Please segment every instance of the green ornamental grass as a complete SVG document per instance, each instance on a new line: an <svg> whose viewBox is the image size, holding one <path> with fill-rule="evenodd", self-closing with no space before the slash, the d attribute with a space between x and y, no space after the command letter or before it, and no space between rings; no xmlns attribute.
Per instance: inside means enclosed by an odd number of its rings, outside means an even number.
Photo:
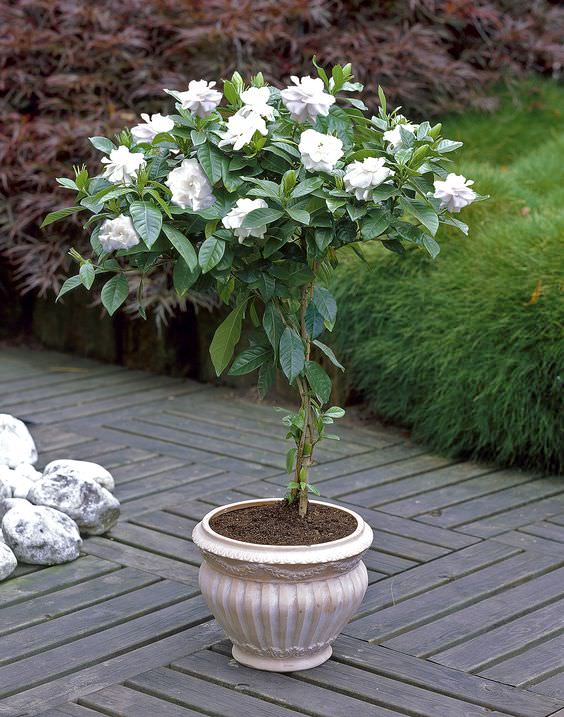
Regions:
<svg viewBox="0 0 564 717"><path fill-rule="evenodd" d="M442 231L442 252L433 263L417 251L400 258L371 246L366 265L352 258L341 266L332 287L340 307L336 330L339 351L347 367L349 383L364 394L372 408L381 416L412 427L414 438L445 454L526 466L548 472L562 469L563 309L562 280L564 224L564 91L553 84L520 87L517 104L510 96L494 116L470 113L445 123L447 136L464 141L470 149L456 169L473 178L490 200L468 208L465 219L471 227L469 238L462 238L446 226Z"/></svg>

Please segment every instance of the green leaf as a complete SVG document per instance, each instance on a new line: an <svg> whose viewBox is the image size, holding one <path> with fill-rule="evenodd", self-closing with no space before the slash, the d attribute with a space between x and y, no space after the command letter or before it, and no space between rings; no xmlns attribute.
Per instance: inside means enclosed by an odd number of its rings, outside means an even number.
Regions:
<svg viewBox="0 0 564 717"><path fill-rule="evenodd" d="M197 280L200 274L200 270L197 264L193 267L188 266L184 259L180 256L175 262L173 272L173 282L174 288L180 297L184 296Z"/></svg>
<svg viewBox="0 0 564 717"><path fill-rule="evenodd" d="M320 252L323 253L331 243L333 239L334 235L333 228L325 227L315 229L315 242Z"/></svg>
<svg viewBox="0 0 564 717"><path fill-rule="evenodd" d="M94 147L100 151L108 154L116 148L112 141L104 137L100 136L89 137L89 140Z"/></svg>
<svg viewBox="0 0 564 717"><path fill-rule="evenodd" d="M371 240L385 232L389 225L389 217L383 210L374 209L370 213L363 221L361 225L361 234L364 240Z"/></svg>
<svg viewBox="0 0 564 717"><path fill-rule="evenodd" d="M223 163L229 164L227 156L222 153L211 143L208 142L199 146L197 150L197 158L207 176L214 185L221 180L223 172Z"/></svg>
<svg viewBox="0 0 564 717"><path fill-rule="evenodd" d="M382 240L382 246L388 250L398 254L405 254L406 250L399 239L389 239L387 240Z"/></svg>
<svg viewBox="0 0 564 717"><path fill-rule="evenodd" d="M343 371L345 370L341 364L336 357L332 349L325 344L315 339L312 343L316 346L324 353L335 366Z"/></svg>
<svg viewBox="0 0 564 717"><path fill-rule="evenodd" d="M125 274L120 273L112 277L103 287L101 293L101 297L102 303L111 317L115 312L125 301L128 295L128 283Z"/></svg>
<svg viewBox="0 0 564 717"><path fill-rule="evenodd" d="M423 235L422 240L423 245L429 254L433 259L439 254L440 250L440 246L436 240L432 237L427 235Z"/></svg>
<svg viewBox="0 0 564 717"><path fill-rule="evenodd" d="M415 217L434 236L438 230L439 224L439 219L434 209L423 202L401 198L401 204L403 209Z"/></svg>
<svg viewBox="0 0 564 717"><path fill-rule="evenodd" d="M252 372L261 366L271 355L270 350L264 346L257 345L249 347L239 354L234 361L228 373L233 376L244 375Z"/></svg>
<svg viewBox="0 0 564 717"><path fill-rule="evenodd" d="M314 361L307 361L305 365L305 374L311 388L322 404L327 402L331 394L332 384L330 378L322 367Z"/></svg>
<svg viewBox="0 0 564 717"><path fill-rule="evenodd" d="M305 323L308 334L312 340L317 338L324 331L324 319L317 309L314 304L310 302L307 307L305 315Z"/></svg>
<svg viewBox="0 0 564 717"><path fill-rule="evenodd" d="M287 451L286 458L286 471L289 475L292 473L297 449L296 447L292 447Z"/></svg>
<svg viewBox="0 0 564 717"><path fill-rule="evenodd" d="M95 270L93 266L90 262L85 262L80 268L79 272L79 276L82 284L89 290L92 286L95 279Z"/></svg>
<svg viewBox="0 0 564 717"><path fill-rule="evenodd" d="M191 271L194 271L198 265L198 259L194 248L189 239L175 228L168 224L164 224L162 229L172 245L177 251Z"/></svg>
<svg viewBox="0 0 564 717"><path fill-rule="evenodd" d="M67 279L62 285L56 298L56 302L63 296L67 293L76 288L82 285L82 281L80 275L76 275Z"/></svg>
<svg viewBox="0 0 564 717"><path fill-rule="evenodd" d="M379 84L378 87L378 93L380 104L381 107L384 114L386 114L387 108L386 98L383 90L381 86Z"/></svg>
<svg viewBox="0 0 564 717"><path fill-rule="evenodd" d="M319 177L307 179L301 182L295 187L291 193L291 198L297 198L308 195L323 185L323 178Z"/></svg>
<svg viewBox="0 0 564 717"><path fill-rule="evenodd" d="M463 146L463 142L445 139L440 141L437 147L437 151L442 154L454 151Z"/></svg>
<svg viewBox="0 0 564 717"><path fill-rule="evenodd" d="M305 357L304 346L302 340L295 330L291 329L290 327L286 327L280 339L279 350L279 358L281 367L291 385L299 374L303 371L305 363Z"/></svg>
<svg viewBox="0 0 564 717"><path fill-rule="evenodd" d="M312 301L316 309L327 322L332 325L335 321L337 312L337 305L335 300L330 291L323 287L315 286L313 293Z"/></svg>
<svg viewBox="0 0 564 717"><path fill-rule="evenodd" d="M211 236L202 243L199 250L198 261L203 273L207 273L216 266L221 260L225 251L225 242L222 240L215 237Z"/></svg>
<svg viewBox="0 0 564 717"><path fill-rule="evenodd" d="M57 183L63 187L69 189L76 191L78 191L78 187L75 181L69 178L62 177L60 178L56 178Z"/></svg>
<svg viewBox="0 0 564 717"><path fill-rule="evenodd" d="M324 415L334 419L342 418L345 414L345 410L337 406L333 406L325 411Z"/></svg>
<svg viewBox="0 0 564 717"><path fill-rule="evenodd" d="M224 95L228 102L232 105L237 105L239 102L239 96L236 89L234 84L228 80L223 80L224 88Z"/></svg>
<svg viewBox="0 0 564 717"><path fill-rule="evenodd" d="M310 215L307 211L290 207L289 206L286 210L289 215L296 221L302 224L308 225L310 222Z"/></svg>
<svg viewBox="0 0 564 717"><path fill-rule="evenodd" d="M146 244L150 248L158 238L160 233L163 221L161 211L147 202L137 201L130 204L129 211L136 231Z"/></svg>
<svg viewBox="0 0 564 717"><path fill-rule="evenodd" d="M83 210L83 206L74 206L65 208L49 213L44 219L40 227L41 228L45 227L66 217Z"/></svg>
<svg viewBox="0 0 564 717"><path fill-rule="evenodd" d="M246 215L242 224L242 228L254 228L269 224L277 220L285 214L282 211L270 208L259 208L254 210L253 210Z"/></svg>
<svg viewBox="0 0 564 717"><path fill-rule="evenodd" d="M247 195L251 196L266 197L271 198L275 200L280 201L279 185L272 181L253 178L254 177L242 176L241 180L254 184L254 188L248 191Z"/></svg>
<svg viewBox="0 0 564 717"><path fill-rule="evenodd" d="M217 329L212 340L209 351L217 376L221 374L230 361L236 345L240 338L243 315L246 307L247 300L245 300L234 308Z"/></svg>
<svg viewBox="0 0 564 717"><path fill-rule="evenodd" d="M268 303L265 308L263 315L262 322L263 328L267 337L275 352L278 352L280 342L280 338L284 330L284 325L276 308L272 303Z"/></svg>
<svg viewBox="0 0 564 717"><path fill-rule="evenodd" d="M260 368L257 383L257 387L260 399L263 399L267 394L275 380L275 365L269 362L264 362Z"/></svg>
<svg viewBox="0 0 564 717"><path fill-rule="evenodd" d="M371 195L372 199L375 203L383 201L391 197L399 191L395 186L387 184L382 184L372 190L372 194Z"/></svg>

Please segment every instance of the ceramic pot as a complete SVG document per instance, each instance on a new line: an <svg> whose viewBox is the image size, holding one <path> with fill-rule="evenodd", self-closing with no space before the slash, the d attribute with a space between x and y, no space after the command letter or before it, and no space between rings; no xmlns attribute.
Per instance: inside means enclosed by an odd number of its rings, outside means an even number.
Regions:
<svg viewBox="0 0 564 717"><path fill-rule="evenodd" d="M367 571L361 558L372 542L372 530L356 512L337 506L355 517L358 528L351 534L338 540L310 546L282 546L255 544L236 540L220 535L210 527L210 520L219 513L275 502L277 499L254 499L230 504L210 511L193 530L193 540L202 552L203 560L199 575L200 587L206 603L233 643L233 656L238 662L257 669L284 672L308 669L324 663L332 654L331 644L360 606L368 584ZM331 505L320 501L311 501L321 505Z"/></svg>

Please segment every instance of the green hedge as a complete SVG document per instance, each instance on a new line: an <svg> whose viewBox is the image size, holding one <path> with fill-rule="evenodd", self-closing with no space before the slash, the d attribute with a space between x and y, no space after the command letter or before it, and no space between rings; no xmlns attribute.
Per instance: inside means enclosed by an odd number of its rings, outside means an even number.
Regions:
<svg viewBox="0 0 564 717"><path fill-rule="evenodd" d="M446 134L468 142L461 172L476 180L477 190L492 198L465 211L463 219L471 225L470 237L461 240L446 232L442 238L442 252L434 262L416 249L402 258L378 248L369 255L369 267L351 258L341 266L334 287L339 303L336 343L346 364L350 384L361 391L377 414L413 428L413 436L440 452L551 471L562 469L562 391L564 347L562 332L563 309L562 280L564 224L564 140L562 130L564 91L551 84L520 87L518 103L508 98L496 114L485 116L472 113L448 122Z"/></svg>

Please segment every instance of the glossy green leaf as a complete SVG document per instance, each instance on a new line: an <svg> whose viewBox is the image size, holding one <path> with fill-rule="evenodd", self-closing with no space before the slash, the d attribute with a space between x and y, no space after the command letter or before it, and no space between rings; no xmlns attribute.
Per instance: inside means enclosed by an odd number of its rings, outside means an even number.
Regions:
<svg viewBox="0 0 564 717"><path fill-rule="evenodd" d="M236 345L240 338L242 321L247 301L245 300L233 309L223 322L219 326L216 331L212 340L209 351L217 376L221 374L230 361Z"/></svg>
<svg viewBox="0 0 564 717"><path fill-rule="evenodd" d="M334 324L337 312L337 305L334 298L328 289L315 285L313 293L312 301L316 309L329 324Z"/></svg>
<svg viewBox="0 0 564 717"><path fill-rule="evenodd" d="M45 227L66 217L76 213L83 210L83 206L74 206L65 208L49 213L44 219L40 226L41 228Z"/></svg>
<svg viewBox="0 0 564 717"><path fill-rule="evenodd" d="M225 242L222 240L212 236L203 242L200 248L198 256L198 261L203 273L206 273L213 269L221 260L225 251Z"/></svg>
<svg viewBox="0 0 564 717"><path fill-rule="evenodd" d="M115 312L126 300L129 292L127 279L125 275L120 273L115 275L108 281L104 285L101 292L101 297L102 303L109 315L112 316Z"/></svg>
<svg viewBox="0 0 564 717"><path fill-rule="evenodd" d="M314 361L307 361L305 364L305 374L309 384L314 393L322 404L327 402L331 394L332 384L330 378L322 367Z"/></svg>
<svg viewBox="0 0 564 717"><path fill-rule="evenodd" d="M137 201L130 204L129 209L133 224L137 232L149 248L153 245L158 238L162 227L163 219L160 210L148 202Z"/></svg>
<svg viewBox="0 0 564 717"><path fill-rule="evenodd" d="M270 350L264 346L257 345L247 348L236 357L228 373L233 376L244 375L252 372L260 367L271 355Z"/></svg>
<svg viewBox="0 0 564 717"><path fill-rule="evenodd" d="M69 277L62 285L56 298L56 302L63 296L67 293L79 286L83 285L80 275Z"/></svg>
<svg viewBox="0 0 564 717"><path fill-rule="evenodd" d="M266 225L276 221L285 214L282 211L270 208L259 208L254 210L253 210L247 214L242 224L242 228L254 228Z"/></svg>
<svg viewBox="0 0 564 717"><path fill-rule="evenodd" d="M290 384L292 384L299 374L303 371L305 363L305 355L304 346L302 340L295 330L291 329L290 327L286 327L280 339L279 350L279 357L280 365Z"/></svg>
<svg viewBox="0 0 564 717"><path fill-rule="evenodd" d="M192 272L198 265L198 258L193 246L188 238L178 230L170 225L165 223L162 228L165 234L174 248L175 248Z"/></svg>
<svg viewBox="0 0 564 717"><path fill-rule="evenodd" d="M314 340L313 343L316 346L324 353L335 366L343 371L345 370L341 363L338 360L331 348L325 344L318 340Z"/></svg>
<svg viewBox="0 0 564 717"><path fill-rule="evenodd" d="M80 268L79 272L79 276L82 284L89 290L92 286L94 282L95 278L95 270L93 265L89 262L85 262Z"/></svg>

